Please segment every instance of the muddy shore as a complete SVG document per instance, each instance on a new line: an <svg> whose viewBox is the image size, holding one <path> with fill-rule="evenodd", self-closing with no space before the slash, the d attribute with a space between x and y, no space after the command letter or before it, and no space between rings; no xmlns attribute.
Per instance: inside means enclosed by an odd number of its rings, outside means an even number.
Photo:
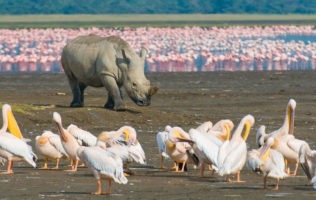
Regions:
<svg viewBox="0 0 316 200"><path fill-rule="evenodd" d="M125 100L128 110L124 112L116 112L104 109L106 93L103 88L86 88L85 107L81 108L69 108L71 98L71 92L64 74L12 75L0 75L0 103L10 103L16 118L25 137L33 140L30 144L34 145L34 138L45 130L58 131L52 121L52 114L55 110L61 114L65 127L72 123L91 132L96 135L104 130L113 130L125 125L132 125L138 132L138 138L145 151L148 163L145 167L135 164L130 165L135 174L128 177L129 181L127 185L114 184L112 190L113 194L109 196L91 196L91 192L96 191L96 181L87 168L79 168L78 173L69 173L62 170L68 168L69 161L63 160L61 164L61 170L46 170L33 169L25 163L15 163L13 175L0 175L0 199L85 199L90 198L99 199L103 198L122 199L263 199L276 197L290 199L310 199L315 198L316 193L308 183L301 167L296 177L290 177L281 181L279 191L263 190L263 179L244 167L240 177L246 182L238 184L226 183L222 177L208 173L206 178L200 178L199 171L190 166L188 172L178 173L159 169L160 163L156 141L156 133L164 129L165 125L180 126L187 131L192 127L209 120L214 123L221 119L230 118L237 127L241 118L247 114L252 114L256 121L247 140L248 149L256 148L255 139L255 132L260 125L267 125L267 131L272 131L280 127L283 123L286 104L291 97L297 101L295 117L295 136L308 142L312 148L316 148L316 136L315 131L316 121L316 71L291 71L273 72L221 72L199 73L152 73L147 75L151 82L160 88L158 92L152 99L152 105L148 107L137 107L127 96ZM274 181L269 180L269 186L273 187ZM167 165L172 166L172 161L167 161ZM105 182L103 190L108 186ZM44 164L38 161L38 166ZM6 165L0 169L6 170Z"/></svg>

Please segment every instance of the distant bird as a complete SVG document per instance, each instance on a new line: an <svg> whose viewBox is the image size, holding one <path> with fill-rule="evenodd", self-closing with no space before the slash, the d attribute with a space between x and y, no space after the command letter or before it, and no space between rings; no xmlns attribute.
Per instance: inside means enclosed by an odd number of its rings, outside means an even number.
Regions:
<svg viewBox="0 0 316 200"><path fill-rule="evenodd" d="M314 189L316 189L316 150L311 150L309 146L310 145L302 145L299 151L299 162L303 170L307 177L308 181L312 184Z"/></svg>
<svg viewBox="0 0 316 200"><path fill-rule="evenodd" d="M95 136L91 133L85 130L84 130L73 124L71 124L67 127L67 131L73 135L77 140L80 145L83 146L95 146L97 141L97 137Z"/></svg>
<svg viewBox="0 0 316 200"><path fill-rule="evenodd" d="M188 162L194 162L197 166L198 162L198 161L196 157L190 150L192 150L190 143L192 144L193 142L190 138L190 137L182 128L178 127L172 127L169 131L168 135L168 139L166 142L166 152L171 159L176 163L176 167L175 171L178 172L184 172L185 167ZM178 168L181 167L181 169Z"/></svg>
<svg viewBox="0 0 316 200"><path fill-rule="evenodd" d="M167 158L169 158L168 154L166 152L166 143L168 139L168 130L172 129L171 128L171 126L167 125L165 128L165 130L157 133L156 136L156 140L158 148L159 154L160 154L161 162L160 168L163 169L165 168L164 164L164 160Z"/></svg>
<svg viewBox="0 0 316 200"><path fill-rule="evenodd" d="M273 190L278 190L279 186L279 179L282 179L288 176L285 172L285 165L284 158L281 153L275 150L271 149L271 146L274 145L274 140L272 137L267 140L265 144L258 149L254 149L249 152L248 153L247 165L252 169L252 171L261 173L264 177L264 189L267 189L267 178L270 177L276 179L276 184Z"/></svg>
<svg viewBox="0 0 316 200"><path fill-rule="evenodd" d="M58 112L54 112L53 115L53 119L57 126L59 132L62 145L65 151L69 157L72 161L72 165L70 170L66 170L68 171L72 171L73 172L77 171L77 170L79 159L77 155L77 150L80 146L74 136L67 131L67 130L63 128L61 117L59 113Z"/></svg>
<svg viewBox="0 0 316 200"><path fill-rule="evenodd" d="M48 160L52 159L56 160L56 165L53 169L59 169L59 162L62 157L68 157L68 155L65 151L61 142L60 136L50 131L44 131L41 136L36 136L35 144L35 148L38 154L44 158L44 166L40 169L48 169Z"/></svg>
<svg viewBox="0 0 316 200"><path fill-rule="evenodd" d="M219 150L217 163L218 165L218 174L222 176L227 175L227 182L233 182L229 179L229 175L233 174L237 174L236 182L241 182L240 177L240 172L246 162L247 156L247 150L246 141L250 131L250 129L253 125L255 121L254 117L251 115L247 115L242 118L238 126L234 132L230 140L226 140L220 148Z"/></svg>
<svg viewBox="0 0 316 200"><path fill-rule="evenodd" d="M77 150L77 155L86 165L92 172L94 176L97 180L97 191L92 194L98 195L102 194L102 190L101 179L106 179L109 183L108 191L104 194L110 194L113 180L120 184L126 184L128 181L126 177L124 176L122 160L121 161L120 157L111 152L107 151L106 146L101 147L99 146L92 147L79 147Z"/></svg>

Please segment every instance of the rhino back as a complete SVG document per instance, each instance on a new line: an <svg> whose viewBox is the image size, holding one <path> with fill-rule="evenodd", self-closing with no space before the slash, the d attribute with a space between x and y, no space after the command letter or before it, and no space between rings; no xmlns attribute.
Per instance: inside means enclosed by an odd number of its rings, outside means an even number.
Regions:
<svg viewBox="0 0 316 200"><path fill-rule="evenodd" d="M67 44L63 50L62 55L62 65L67 76L72 76L79 80L79 81L91 86L98 87L102 87L103 85L100 78L100 74L110 74L116 77L118 72L117 66L110 65L105 62L110 62L115 63L115 57L116 51L112 43L107 41L106 38L101 37L93 35L89 35L87 36L80 36L76 38Z"/></svg>

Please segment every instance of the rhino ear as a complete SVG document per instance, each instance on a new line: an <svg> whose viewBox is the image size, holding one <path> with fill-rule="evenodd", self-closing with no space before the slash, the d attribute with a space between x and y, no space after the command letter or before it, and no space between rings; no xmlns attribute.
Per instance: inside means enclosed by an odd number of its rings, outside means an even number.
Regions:
<svg viewBox="0 0 316 200"><path fill-rule="evenodd" d="M122 51L123 58L129 62L130 62L131 58L131 56L127 53L129 52L126 52L123 48Z"/></svg>
<svg viewBox="0 0 316 200"><path fill-rule="evenodd" d="M148 92L149 96L153 96L158 90L159 88L155 86L152 86L150 87Z"/></svg>
<svg viewBox="0 0 316 200"><path fill-rule="evenodd" d="M145 59L148 52L149 51L145 48L142 48L140 52L140 57L143 59Z"/></svg>

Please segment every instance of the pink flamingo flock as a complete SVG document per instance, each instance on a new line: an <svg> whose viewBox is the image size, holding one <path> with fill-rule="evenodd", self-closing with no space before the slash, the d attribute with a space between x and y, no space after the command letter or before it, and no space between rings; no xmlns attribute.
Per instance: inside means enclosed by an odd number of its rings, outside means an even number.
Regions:
<svg viewBox="0 0 316 200"><path fill-rule="evenodd" d="M147 48L149 51L145 66L147 72L179 72L202 71L225 71L278 70L287 70L316 69L316 29L312 26L269 26L263 27L231 26L222 28L214 27L209 28L195 27L173 28L153 28L155 27L110 29L101 28L75 29L0 29L0 72L4 73L19 72L62 72L60 61L60 57L62 49L68 41L79 35L92 34L96 34L101 36L118 35L130 43L132 47L138 51L143 47ZM288 42L283 39L277 39L278 37L291 36L312 36L314 41L293 40Z"/></svg>

